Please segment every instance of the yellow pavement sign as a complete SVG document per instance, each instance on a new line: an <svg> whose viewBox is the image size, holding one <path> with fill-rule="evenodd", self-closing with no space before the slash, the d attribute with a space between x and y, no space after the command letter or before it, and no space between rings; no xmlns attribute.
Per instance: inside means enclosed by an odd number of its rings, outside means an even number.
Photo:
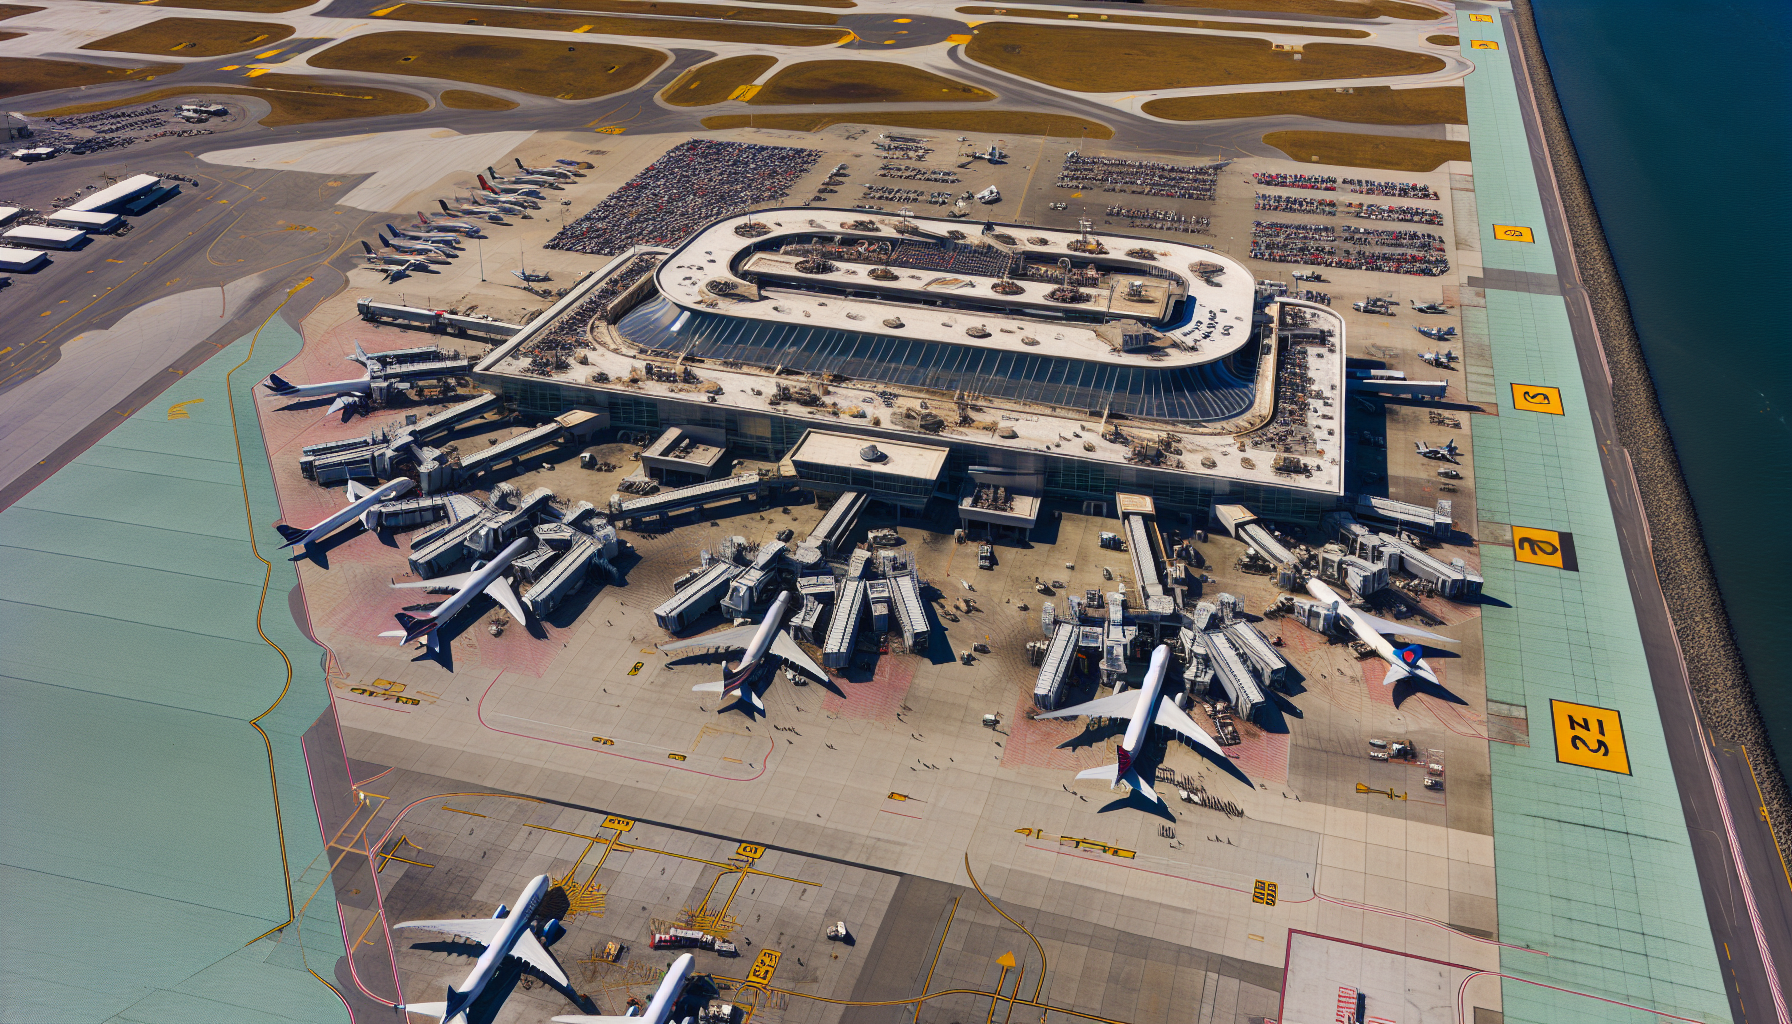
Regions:
<svg viewBox="0 0 1792 1024"><path fill-rule="evenodd" d="M737 856L747 860L757 860L764 856L766 849L763 845L743 842L737 847Z"/></svg>
<svg viewBox="0 0 1792 1024"><path fill-rule="evenodd" d="M1277 904L1277 882L1259 879L1254 883L1252 902L1272 907Z"/></svg>
<svg viewBox="0 0 1792 1024"><path fill-rule="evenodd" d="M1017 962L1012 951L1007 951L1000 956L995 960L999 965L1005 968L1012 968L1016 966Z"/></svg>
<svg viewBox="0 0 1792 1024"><path fill-rule="evenodd" d="M1578 571L1572 537L1570 533L1528 527L1512 526L1515 559L1520 562L1547 566L1570 571Z"/></svg>
<svg viewBox="0 0 1792 1024"><path fill-rule="evenodd" d="M749 972L749 979L747 984L763 988L768 985L771 981L781 954L775 950L766 949L761 951Z"/></svg>
<svg viewBox="0 0 1792 1024"><path fill-rule="evenodd" d="M634 824L633 820L618 816L607 816L601 827L614 829L620 832L626 832L631 830Z"/></svg>
<svg viewBox="0 0 1792 1024"><path fill-rule="evenodd" d="M1551 699L1550 703L1558 762L1629 775L1630 769L1622 728L1620 714L1617 710Z"/></svg>
<svg viewBox="0 0 1792 1024"><path fill-rule="evenodd" d="M1532 385L1513 383L1511 387L1513 406L1517 410L1559 415L1563 415L1560 389L1553 386Z"/></svg>
<svg viewBox="0 0 1792 1024"><path fill-rule="evenodd" d="M1469 21L1486 23L1490 23L1494 20L1492 16L1488 14L1469 14Z"/></svg>
<svg viewBox="0 0 1792 1024"><path fill-rule="evenodd" d="M1534 235L1531 227L1495 224L1493 230L1496 239L1529 243L1535 243Z"/></svg>
<svg viewBox="0 0 1792 1024"><path fill-rule="evenodd" d="M1497 42L1486 40L1470 40L1470 48L1474 49L1493 50L1499 50L1501 45Z"/></svg>

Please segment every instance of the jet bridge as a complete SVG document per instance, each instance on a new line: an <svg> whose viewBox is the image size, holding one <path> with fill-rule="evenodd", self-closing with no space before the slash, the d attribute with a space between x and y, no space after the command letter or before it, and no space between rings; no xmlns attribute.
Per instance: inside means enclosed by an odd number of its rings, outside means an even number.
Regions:
<svg viewBox="0 0 1792 1024"><path fill-rule="evenodd" d="M736 475L642 497L626 500L619 494L610 498L610 512L614 518L622 520L637 520L650 517L665 516L720 501L737 498L746 499L759 496L762 484L757 473Z"/></svg>
<svg viewBox="0 0 1792 1024"><path fill-rule="evenodd" d="M830 619L823 648L822 666L831 669L843 669L850 664L856 639L866 600L868 581L856 575L849 577L842 583L838 603Z"/></svg>
<svg viewBox="0 0 1792 1024"><path fill-rule="evenodd" d="M1057 710L1062 702L1066 683L1076 654L1080 630L1075 622L1060 622L1055 627L1052 639L1042 662L1033 696L1034 704L1043 711Z"/></svg>

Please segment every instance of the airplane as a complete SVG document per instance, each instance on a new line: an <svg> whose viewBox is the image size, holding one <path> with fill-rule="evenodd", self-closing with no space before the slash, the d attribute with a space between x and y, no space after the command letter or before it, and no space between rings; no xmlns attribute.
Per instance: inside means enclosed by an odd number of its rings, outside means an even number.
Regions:
<svg viewBox="0 0 1792 1024"><path fill-rule="evenodd" d="M1456 358L1452 350L1446 350L1440 353L1436 352L1420 353L1421 360L1434 367L1451 369Z"/></svg>
<svg viewBox="0 0 1792 1024"><path fill-rule="evenodd" d="M1413 309L1417 312L1425 314L1448 314L1449 310L1440 303L1419 303L1415 300L1409 300Z"/></svg>
<svg viewBox="0 0 1792 1024"><path fill-rule="evenodd" d="M529 283L546 282L551 281L551 274L544 272L532 273L527 271L525 264L521 270L510 271L512 274L524 282Z"/></svg>
<svg viewBox="0 0 1792 1024"><path fill-rule="evenodd" d="M1123 782L1153 804L1161 802L1153 786L1141 777L1133 767L1150 726L1163 726L1188 737L1217 757L1226 758L1220 746L1168 697L1161 694L1169 663L1169 645L1160 645L1153 651L1143 684L1138 691L1125 691L1069 708L1035 716L1041 719L1086 716L1130 719L1131 723L1117 749L1117 763L1083 771L1076 777L1108 780L1111 788Z"/></svg>
<svg viewBox="0 0 1792 1024"><path fill-rule="evenodd" d="M281 548L303 545L307 550L340 527L358 518L366 529L373 529L372 511L375 506L403 495L415 485L413 481L401 477L376 488L369 488L357 481L349 481L346 491L350 504L307 529L303 529L283 523L275 526L286 542Z"/></svg>
<svg viewBox="0 0 1792 1024"><path fill-rule="evenodd" d="M489 182L484 175L477 175L482 190L501 195L525 197L538 200L542 198L538 187L526 185L516 185L500 183L495 186Z"/></svg>
<svg viewBox="0 0 1792 1024"><path fill-rule="evenodd" d="M420 224L427 228L444 230L470 237L483 237L483 229L478 225L465 221L443 219L431 220L430 216L419 210L418 215ZM501 222L501 217L498 210L477 206L460 206L459 211L464 214L480 215L489 220ZM445 217L450 215L451 211L446 201L437 199Z"/></svg>
<svg viewBox="0 0 1792 1024"><path fill-rule="evenodd" d="M449 256L436 246L419 243L389 240L383 234L375 233L383 246L403 255L408 255L432 264L446 264L450 262Z"/></svg>
<svg viewBox="0 0 1792 1024"><path fill-rule="evenodd" d="M1306 585L1310 595L1334 611L1358 639L1391 666L1382 683L1387 686L1409 675L1434 684L1438 683L1435 672L1424 662L1422 645L1411 644L1395 648L1386 636L1401 635L1448 643L1458 642L1450 638L1373 616L1350 607L1333 591L1318 579L1308 579Z"/></svg>
<svg viewBox="0 0 1792 1024"><path fill-rule="evenodd" d="M993 204L999 202L1001 198L1001 194L996 187L992 185L981 192L977 193L975 197L978 201L984 204Z"/></svg>
<svg viewBox="0 0 1792 1024"><path fill-rule="evenodd" d="M1308 272L1296 271L1291 275L1295 281L1311 283L1328 283L1321 273L1315 272Z"/></svg>
<svg viewBox="0 0 1792 1024"><path fill-rule="evenodd" d="M410 583L392 583L393 589L424 589L434 591L453 591L453 596L432 611L422 615L399 612L395 616L402 630L381 632L380 637L402 637L401 645L426 639L429 653L440 651L439 627L451 620L483 593L490 595L511 614L518 623L527 623L526 613L510 584L502 575L512 561L536 546L532 534L516 539L489 562L477 561L469 572Z"/></svg>
<svg viewBox="0 0 1792 1024"><path fill-rule="evenodd" d="M759 695L749 683L768 653L822 681L829 679L826 672L811 659L781 627L783 616L793 602L792 592L784 591L776 600L760 624L742 626L664 645L660 649L668 652L687 649L706 648L741 649L745 653L732 671L724 669L724 680L694 685L694 692L716 692L729 695L763 713L766 707Z"/></svg>
<svg viewBox="0 0 1792 1024"><path fill-rule="evenodd" d="M551 1018L558 1024L664 1024L669 1024L673 1010L694 966L694 954L684 953L670 966L645 1011L635 1016L562 1015Z"/></svg>
<svg viewBox="0 0 1792 1024"><path fill-rule="evenodd" d="M372 386L371 375L364 370L363 377L306 385L294 385L276 373L271 373L262 385L277 398L296 399L336 396L328 412L336 412L358 403L362 396L371 394Z"/></svg>
<svg viewBox="0 0 1792 1024"><path fill-rule="evenodd" d="M407 921L393 926L400 929L415 928L448 933L483 944L485 949L460 985L449 987L446 1002L404 1004L403 1011L441 1018L445 1024L466 1024L468 1007L479 997L506 957L513 957L534 968L561 986L569 986L569 979L530 926L536 910L553 883L545 873L531 880L521 893L515 912L502 905L490 919L448 919ZM565 930L555 918L544 925L541 935L550 941Z"/></svg>
<svg viewBox="0 0 1792 1024"><path fill-rule="evenodd" d="M431 245L443 250L445 255L455 255L461 246L461 235L448 231L429 231L421 221L417 227L401 228L388 223L383 226L392 238Z"/></svg>
<svg viewBox="0 0 1792 1024"><path fill-rule="evenodd" d="M1454 336L1456 332L1456 327L1425 327L1415 325L1415 330L1428 339L1434 341L1442 341Z"/></svg>
<svg viewBox="0 0 1792 1024"><path fill-rule="evenodd" d="M558 179L540 175L525 174L512 177L508 180L516 183L541 187L557 190L562 190L564 186Z"/></svg>
<svg viewBox="0 0 1792 1024"><path fill-rule="evenodd" d="M376 267L382 266L403 268L404 273L430 269L427 262L419 258L395 254L391 255L376 254L366 241L361 241L366 254L359 257L363 262Z"/></svg>
<svg viewBox="0 0 1792 1024"><path fill-rule="evenodd" d="M474 203L494 208L501 212L511 214L521 214L530 209L537 209L541 205L534 200L526 197L495 192L473 190L469 192L468 201Z"/></svg>
<svg viewBox="0 0 1792 1024"><path fill-rule="evenodd" d="M525 166L519 159L512 157L519 170L526 174L531 175L553 177L563 181L569 181L580 176L573 171L562 167L555 167L533 168Z"/></svg>
<svg viewBox="0 0 1792 1024"><path fill-rule="evenodd" d="M1446 461L1460 466L1457 456L1461 453L1457 450L1455 441L1451 439L1443 447L1432 446L1422 442L1415 442L1416 453L1427 459L1438 461Z"/></svg>

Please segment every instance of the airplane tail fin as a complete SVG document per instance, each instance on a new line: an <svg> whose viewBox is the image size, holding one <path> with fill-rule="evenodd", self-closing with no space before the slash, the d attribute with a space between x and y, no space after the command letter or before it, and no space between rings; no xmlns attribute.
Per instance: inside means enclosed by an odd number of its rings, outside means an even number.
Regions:
<svg viewBox="0 0 1792 1024"><path fill-rule="evenodd" d="M438 199L437 201L445 215L450 211L444 199Z"/></svg>
<svg viewBox="0 0 1792 1024"><path fill-rule="evenodd" d="M366 254L372 255L373 251L370 245L363 239L360 244L361 244Z"/></svg>
<svg viewBox="0 0 1792 1024"><path fill-rule="evenodd" d="M430 1003L406 1003L402 1008L406 1013L441 1018L447 1018L447 1004L443 1002L434 1002Z"/></svg>
<svg viewBox="0 0 1792 1024"><path fill-rule="evenodd" d="M296 387L277 374L271 373L263 385L276 395L285 395L297 391Z"/></svg>
<svg viewBox="0 0 1792 1024"><path fill-rule="evenodd" d="M310 530L302 529L286 524L277 524L276 529L287 542L281 546L284 548L293 546L302 542L309 536Z"/></svg>
<svg viewBox="0 0 1792 1024"><path fill-rule="evenodd" d="M720 681L698 684L692 687L693 692L700 692L721 693L725 691L725 683Z"/></svg>
<svg viewBox="0 0 1792 1024"><path fill-rule="evenodd" d="M1391 665L1383 681L1384 685L1389 685L1408 676L1421 675L1422 662L1424 649L1421 645L1411 644L1394 648L1398 662Z"/></svg>
<svg viewBox="0 0 1792 1024"><path fill-rule="evenodd" d="M519 170L526 170L527 168L521 163L520 158L514 158L513 158Z"/></svg>
<svg viewBox="0 0 1792 1024"><path fill-rule="evenodd" d="M459 991L450 985L448 990L445 1008L448 1015L444 1018L444 1022L458 1018L465 1020L465 1010L472 1000L472 994Z"/></svg>
<svg viewBox="0 0 1792 1024"><path fill-rule="evenodd" d="M399 237L402 233L389 223L388 223L383 226L395 237Z"/></svg>
<svg viewBox="0 0 1792 1024"><path fill-rule="evenodd" d="M428 636L433 642L433 635L441 623L433 616L416 616L402 611L394 616L403 629L403 643L411 643Z"/></svg>
<svg viewBox="0 0 1792 1024"><path fill-rule="evenodd" d="M1097 779L1109 781L1111 786L1117 782L1119 774L1119 767L1116 763L1082 771L1077 774L1076 779Z"/></svg>
<svg viewBox="0 0 1792 1024"><path fill-rule="evenodd" d="M384 234L376 232L376 236L381 243L383 247L391 247L391 242L386 238Z"/></svg>
<svg viewBox="0 0 1792 1024"><path fill-rule="evenodd" d="M487 181L484 175L478 175L477 177L482 189L483 189L489 192L494 192L496 191Z"/></svg>

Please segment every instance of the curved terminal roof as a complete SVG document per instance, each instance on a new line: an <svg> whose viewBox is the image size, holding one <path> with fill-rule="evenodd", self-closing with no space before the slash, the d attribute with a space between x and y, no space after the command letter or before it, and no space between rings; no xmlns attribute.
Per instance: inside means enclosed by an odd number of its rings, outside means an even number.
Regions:
<svg viewBox="0 0 1792 1024"><path fill-rule="evenodd" d="M1192 366L1220 361L1242 350L1250 340L1255 281L1250 271L1225 255L1195 245L1166 239L1091 233L1106 251L1091 255L1070 248L1085 238L1080 232L1030 226L882 215L864 211L782 208L724 218L699 231L661 264L654 283L678 305L740 319L796 322L970 347L1149 366ZM868 263L844 263L824 274L797 274L775 251L778 246L818 237L837 238L846 243L930 242L953 248L965 259L935 270L900 269L895 281L877 281L864 272ZM979 254L1013 254L1035 264L1055 265L1066 258L1079 268L1097 262L1117 287L1086 289L1092 301L1071 305L1047 300L1051 282L1018 279L1019 294L1004 296L991 289L1002 279L989 273ZM1119 353L1095 331L1102 321L1136 320L1170 339L1146 352ZM706 286L718 280L738 285L740 298L719 298ZM1127 302L1123 286L1139 280L1145 300ZM1193 269L1203 262L1223 269L1207 283ZM741 235L736 229L757 221L772 230L760 235ZM1148 250L1151 259L1128 256L1134 250ZM979 326L988 336L979 338L966 332ZM891 317L903 321L899 328L882 325ZM1005 233L1013 244L991 237ZM951 230L969 237L952 240Z"/></svg>
<svg viewBox="0 0 1792 1024"><path fill-rule="evenodd" d="M1136 417L1186 423L1202 423L1233 418L1249 410L1255 397L1254 363L1235 371L1231 360L1170 367L1142 360L1100 361L1065 358L1034 350L1019 351L897 337L860 330L747 318L704 309L685 309L662 294L630 312L619 323L616 332L633 345L664 351L820 374L831 373L859 380L969 394L1101 413L1105 410Z"/></svg>

